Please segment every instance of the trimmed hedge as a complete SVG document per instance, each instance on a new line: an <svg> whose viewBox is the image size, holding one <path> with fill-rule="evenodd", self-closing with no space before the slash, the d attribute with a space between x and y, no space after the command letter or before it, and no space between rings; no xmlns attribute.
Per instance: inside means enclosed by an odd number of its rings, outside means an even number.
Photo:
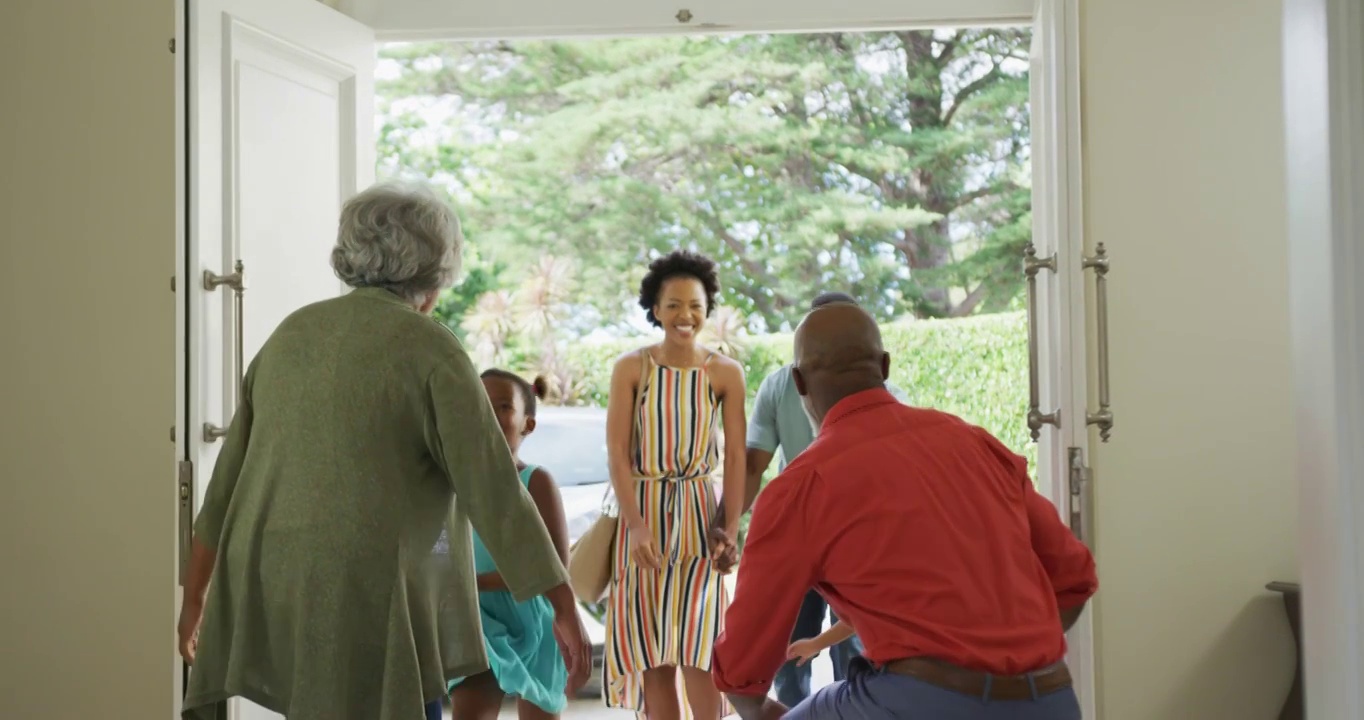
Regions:
<svg viewBox="0 0 1364 720"><path fill-rule="evenodd" d="M1025 455L1035 469L1036 445L1030 442L1025 420L1028 399L1026 318L1023 312L1013 312L949 320L923 320L883 325L883 341L892 359L891 381L906 393L912 404L951 412L990 431L1010 448ZM566 350L564 359L586 379L587 391L583 394L589 404L605 406L613 361L621 354L642 345L642 338L630 338L598 344L580 344ZM791 360L792 347L790 333L749 338L741 357L746 371L750 402L764 376Z"/></svg>

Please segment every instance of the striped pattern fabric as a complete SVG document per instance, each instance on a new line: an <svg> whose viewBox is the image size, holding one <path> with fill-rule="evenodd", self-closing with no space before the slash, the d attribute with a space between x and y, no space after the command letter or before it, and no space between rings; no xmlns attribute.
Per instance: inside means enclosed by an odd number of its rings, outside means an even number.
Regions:
<svg viewBox="0 0 1364 720"><path fill-rule="evenodd" d="M607 706L643 710L642 671L663 666L710 668L713 645L720 632L728 598L723 576L712 568L705 536L718 501L710 476L719 459L716 444L721 409L704 367L674 368L657 365L648 355L636 410L636 445L633 456L638 506L665 560L662 570L641 570L631 561L624 523L620 524L615 545L614 578L607 604L603 694ZM683 701L684 718L691 715Z"/></svg>

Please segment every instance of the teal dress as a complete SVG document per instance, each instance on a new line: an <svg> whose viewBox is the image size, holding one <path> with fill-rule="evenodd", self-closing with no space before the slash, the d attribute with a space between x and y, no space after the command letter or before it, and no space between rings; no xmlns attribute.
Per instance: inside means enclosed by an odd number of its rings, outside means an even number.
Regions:
<svg viewBox="0 0 1364 720"><path fill-rule="evenodd" d="M541 595L519 604L507 591L489 591L478 593L484 643L491 670L504 693L529 702L548 713L561 713L566 705L567 670L552 629L553 611L547 600ZM476 533L473 538L476 573L497 572L497 566ZM535 466L527 466L519 473L522 483L528 485ZM463 678L450 681L449 688L454 689Z"/></svg>

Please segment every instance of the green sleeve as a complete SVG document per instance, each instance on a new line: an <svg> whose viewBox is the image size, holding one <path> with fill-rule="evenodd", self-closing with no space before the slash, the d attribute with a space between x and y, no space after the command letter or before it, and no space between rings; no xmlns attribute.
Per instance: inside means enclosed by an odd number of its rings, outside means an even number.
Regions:
<svg viewBox="0 0 1364 720"><path fill-rule="evenodd" d="M254 361L245 376L241 390L241 400L225 436L206 490L205 496L194 525L194 536L207 547L216 549L219 543L227 511L236 488L249 442L253 417L251 390L253 383Z"/></svg>
<svg viewBox="0 0 1364 720"><path fill-rule="evenodd" d="M451 337L455 347L428 377L427 444L431 454L449 479L458 504L478 534L515 599L522 603L566 582L568 578L537 509L517 471L482 384L468 356Z"/></svg>

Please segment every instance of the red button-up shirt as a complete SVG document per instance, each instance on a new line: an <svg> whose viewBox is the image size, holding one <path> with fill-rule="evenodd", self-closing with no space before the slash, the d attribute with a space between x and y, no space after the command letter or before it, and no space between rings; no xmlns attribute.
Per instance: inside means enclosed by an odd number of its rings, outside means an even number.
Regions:
<svg viewBox="0 0 1364 720"><path fill-rule="evenodd" d="M1020 674L1060 661L1067 649L1058 610L1078 607L1098 589L1092 554L1062 522L1055 507L1033 489L1025 461L985 431L948 414L905 406L879 388L845 398L828 413L817 440L764 489L755 505L735 591L712 662L714 680L721 692L764 696L784 658L803 596L814 586L841 619L852 624L874 664L920 655L995 674Z"/></svg>

